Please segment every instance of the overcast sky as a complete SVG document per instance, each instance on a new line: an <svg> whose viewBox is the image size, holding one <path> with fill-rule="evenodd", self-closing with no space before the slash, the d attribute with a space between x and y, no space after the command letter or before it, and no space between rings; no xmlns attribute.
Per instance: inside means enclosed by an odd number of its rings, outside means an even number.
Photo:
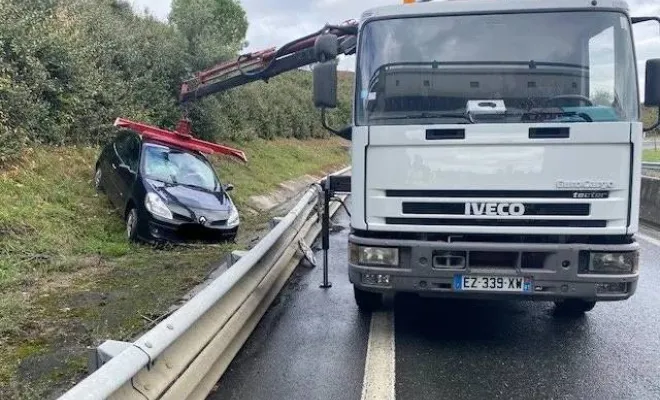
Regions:
<svg viewBox="0 0 660 400"><path fill-rule="evenodd" d="M400 0L239 0L246 11L249 23L247 38L250 44L248 51L283 45L294 39L320 29L326 23L337 24L349 19L359 19L362 13L372 7L397 4ZM635 29L636 42L641 75L644 71L643 64L647 58L660 58L660 28L648 21L643 28L639 27ZM150 13L162 19L166 19L170 9L171 0L129 0L140 10L148 9ZM628 0L632 16L660 16L660 0ZM350 68L353 61L352 57L341 64L342 69Z"/></svg>

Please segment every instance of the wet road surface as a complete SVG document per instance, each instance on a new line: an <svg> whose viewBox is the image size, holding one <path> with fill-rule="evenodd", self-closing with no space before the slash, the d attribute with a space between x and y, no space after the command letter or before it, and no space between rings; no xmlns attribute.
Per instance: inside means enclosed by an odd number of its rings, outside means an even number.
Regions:
<svg viewBox="0 0 660 400"><path fill-rule="evenodd" d="M208 398L225 400L234 399L318 399L351 400L360 398L369 330L370 315L361 314L354 302L352 287L348 282L346 266L347 256L346 231L331 235L329 259L332 267L329 271L329 281L334 285L329 289L322 289L318 286L322 283L322 252L315 252L318 266L312 269L306 264L300 265L295 271L289 281L227 370L218 384L220 388ZM344 226L348 226L348 220L344 213L338 214L336 220Z"/></svg>
<svg viewBox="0 0 660 400"><path fill-rule="evenodd" d="M394 373L380 375L375 385L383 385L394 382L396 399L660 399L660 241L652 238L642 241L641 278L636 294L626 302L599 303L594 310L579 318L554 316L552 303L488 302L423 299L412 296L399 297L392 309L394 324ZM322 280L322 252L317 252L318 268L299 266L289 283L225 373L211 399L361 399L371 315L361 315L355 305L351 286L346 275L346 237L348 229L332 234L330 258L330 277L333 287L328 290L318 288ZM341 210L335 222L348 227L348 218Z"/></svg>

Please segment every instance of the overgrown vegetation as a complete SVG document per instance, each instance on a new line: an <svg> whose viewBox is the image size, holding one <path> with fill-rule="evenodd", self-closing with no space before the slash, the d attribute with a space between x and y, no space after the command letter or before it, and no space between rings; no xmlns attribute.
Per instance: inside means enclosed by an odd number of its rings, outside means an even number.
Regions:
<svg viewBox="0 0 660 400"><path fill-rule="evenodd" d="M658 110L644 107L643 110L643 118L644 126L650 126L654 124L658 121ZM653 136L660 135L660 128L656 128L654 131L647 132L647 136Z"/></svg>
<svg viewBox="0 0 660 400"><path fill-rule="evenodd" d="M148 16L137 16L125 0L1 0L0 13L0 109L0 163L16 156L28 144L99 144L112 134L111 124L118 115L172 128L182 113L177 100L179 85L195 71L235 57L243 48L247 23L245 14L237 0L174 0L170 21L165 23ZM306 138L326 135L319 124L318 113L311 102L311 78L309 72L298 71L271 80L269 84L260 82L193 103L189 109L196 133L203 137L217 140L286 137ZM347 122L349 115L349 91L342 90L343 107L330 115L334 123Z"/></svg>
<svg viewBox="0 0 660 400"><path fill-rule="evenodd" d="M162 250L143 245L130 245L124 237L123 222L104 196L96 196L92 184L93 166L99 149L95 147L62 147L38 146L24 151L21 160L0 171L0 398L46 398L46 393L68 386L85 371L86 346L93 346L106 339L127 340L145 329L184 293L203 280L212 267L232 248L246 246L259 229L264 229L270 216L249 210L249 196L271 192L281 182L302 176L336 169L348 162L348 154L339 138L303 140L281 138L270 141L258 139L247 142L230 144L245 150L249 159L248 165L225 158L213 158L222 180L236 185L232 195L242 213L242 226L237 245L178 247Z"/></svg>

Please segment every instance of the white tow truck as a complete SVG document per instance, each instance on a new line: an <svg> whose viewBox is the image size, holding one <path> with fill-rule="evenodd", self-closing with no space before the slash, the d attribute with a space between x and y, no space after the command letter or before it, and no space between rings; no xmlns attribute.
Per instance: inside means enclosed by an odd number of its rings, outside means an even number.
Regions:
<svg viewBox="0 0 660 400"><path fill-rule="evenodd" d="M639 246L634 237L638 229L643 131L659 126L642 127L638 64L633 37L633 24L660 22L658 17L630 17L627 3L617 0L455 0L437 1L403 0L403 4L367 10L360 20L329 26L279 47L241 55L237 60L219 64L182 83L180 97L181 104L313 64L315 104L322 112L324 127L351 141L352 169L350 182L336 183L351 194L348 273L359 308L380 308L385 293L412 292L420 295L465 298L537 300L554 301L560 310L582 313L592 309L598 301L626 300L635 293L638 279ZM339 131L326 123L326 110L337 107L337 64L339 55L356 55L351 125ZM646 61L645 105L660 108L660 58ZM324 221L323 249L329 246L327 212ZM333 189L330 183L325 190L326 208ZM325 270L323 287L329 287Z"/></svg>
<svg viewBox="0 0 660 400"><path fill-rule="evenodd" d="M403 4L373 9L363 13L357 32L352 126L339 133L352 140L351 212L348 272L358 306L371 310L381 306L384 293L411 292L426 296L554 301L560 310L582 313L591 310L598 301L626 300L635 293L639 275L637 241L643 127L640 117L638 66L633 39L633 23L660 20L656 17L630 18L627 4L617 0L457 0ZM326 60L315 66L315 104L322 109L336 107L336 63L331 50ZM646 65L646 106L660 106L660 60L649 60ZM320 54L330 45L319 39Z"/></svg>

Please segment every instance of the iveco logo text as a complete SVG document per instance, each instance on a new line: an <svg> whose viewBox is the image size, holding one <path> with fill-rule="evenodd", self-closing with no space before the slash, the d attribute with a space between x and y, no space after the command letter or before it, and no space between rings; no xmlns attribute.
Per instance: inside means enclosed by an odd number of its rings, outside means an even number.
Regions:
<svg viewBox="0 0 660 400"><path fill-rule="evenodd" d="M614 181L592 181L588 180L580 181L570 181L560 180L556 182L556 187L560 189L610 189L614 187Z"/></svg>
<svg viewBox="0 0 660 400"><path fill-rule="evenodd" d="M525 214L525 208L523 204L519 203L465 203L465 215L477 215L500 216L521 216Z"/></svg>

